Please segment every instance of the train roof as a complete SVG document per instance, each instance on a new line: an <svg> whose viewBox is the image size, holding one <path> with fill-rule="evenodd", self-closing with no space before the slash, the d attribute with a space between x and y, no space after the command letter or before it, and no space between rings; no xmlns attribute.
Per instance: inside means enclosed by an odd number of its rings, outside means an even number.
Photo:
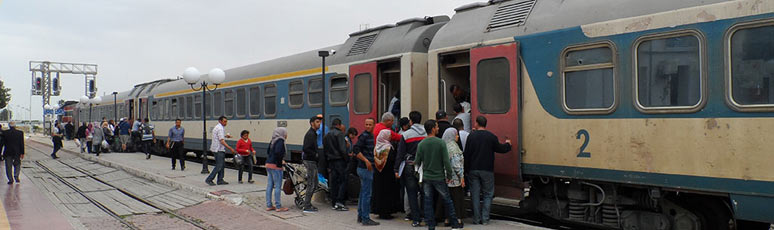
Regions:
<svg viewBox="0 0 774 230"><path fill-rule="evenodd" d="M728 1L729 0L651 0L647 1L635 0L591 0L577 1L555 0L493 0L488 2L473 3L462 6L455 9L456 13L452 18L437 34L431 45L430 50L440 49L468 44L482 43L482 42L567 28L593 23L638 16L679 9Z"/></svg>
<svg viewBox="0 0 774 230"><path fill-rule="evenodd" d="M434 16L436 17L413 18L402 20L394 24L386 25L351 33L345 43L321 48L261 62L225 70L228 81L240 80L251 78L319 68L322 66L318 51L324 50L336 50L336 54L330 56L326 60L327 66L339 64L351 63L410 52L426 53L436 32L449 20L449 16ZM181 90L189 88L188 84L181 79L164 82L150 90L144 89L141 96L146 96L166 92ZM138 85L134 87L139 90L142 86ZM130 96L136 96L135 92Z"/></svg>

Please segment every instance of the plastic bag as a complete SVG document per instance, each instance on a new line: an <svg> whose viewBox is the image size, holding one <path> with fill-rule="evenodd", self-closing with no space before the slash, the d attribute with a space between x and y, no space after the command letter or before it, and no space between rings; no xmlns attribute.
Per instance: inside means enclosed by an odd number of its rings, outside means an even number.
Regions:
<svg viewBox="0 0 774 230"><path fill-rule="evenodd" d="M105 140L104 139L101 143L102 148L104 149L108 149L109 147L109 143Z"/></svg>
<svg viewBox="0 0 774 230"><path fill-rule="evenodd" d="M243 159L244 157L239 154L234 154L234 158L233 159L235 164L242 164Z"/></svg>

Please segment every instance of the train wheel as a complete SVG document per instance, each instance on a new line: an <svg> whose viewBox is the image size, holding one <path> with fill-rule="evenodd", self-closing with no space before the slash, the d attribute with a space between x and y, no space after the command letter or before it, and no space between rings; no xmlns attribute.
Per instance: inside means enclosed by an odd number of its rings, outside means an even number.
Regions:
<svg viewBox="0 0 774 230"><path fill-rule="evenodd" d="M732 230L734 223L730 212L720 199L700 196L688 198L687 202L692 212L698 216L701 221L702 229L709 230Z"/></svg>

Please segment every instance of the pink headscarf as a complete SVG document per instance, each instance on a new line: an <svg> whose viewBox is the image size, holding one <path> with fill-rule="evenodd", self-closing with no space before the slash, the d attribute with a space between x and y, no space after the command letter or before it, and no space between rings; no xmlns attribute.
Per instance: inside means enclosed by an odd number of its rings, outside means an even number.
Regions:
<svg viewBox="0 0 774 230"><path fill-rule="evenodd" d="M386 165L390 150L391 150L392 146L390 142L391 135L391 131L389 129L385 129L380 131L376 139L374 154L375 164L378 171L381 172Z"/></svg>

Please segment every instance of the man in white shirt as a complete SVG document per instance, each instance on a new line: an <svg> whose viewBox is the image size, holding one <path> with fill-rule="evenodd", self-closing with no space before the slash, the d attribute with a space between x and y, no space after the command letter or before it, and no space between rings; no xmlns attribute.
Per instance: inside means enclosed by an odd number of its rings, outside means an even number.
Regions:
<svg viewBox="0 0 774 230"><path fill-rule="evenodd" d="M460 104L455 104L453 107L454 112L457 114L453 120L460 119L463 123L464 127L463 130L469 133L471 130L471 118L470 111L464 111L464 107Z"/></svg>
<svg viewBox="0 0 774 230"><path fill-rule="evenodd" d="M224 185L229 183L223 180L224 175L225 153L225 149L227 148L233 153L235 153L234 149L226 143L225 138L231 138L231 136L225 134L225 130L224 128L227 124L227 119L224 115L219 118L219 124L214 127L212 133L212 139L211 144L210 151L214 153L216 162L215 167L213 170L205 180L207 184L212 186L216 185L213 180L217 174L217 185Z"/></svg>

